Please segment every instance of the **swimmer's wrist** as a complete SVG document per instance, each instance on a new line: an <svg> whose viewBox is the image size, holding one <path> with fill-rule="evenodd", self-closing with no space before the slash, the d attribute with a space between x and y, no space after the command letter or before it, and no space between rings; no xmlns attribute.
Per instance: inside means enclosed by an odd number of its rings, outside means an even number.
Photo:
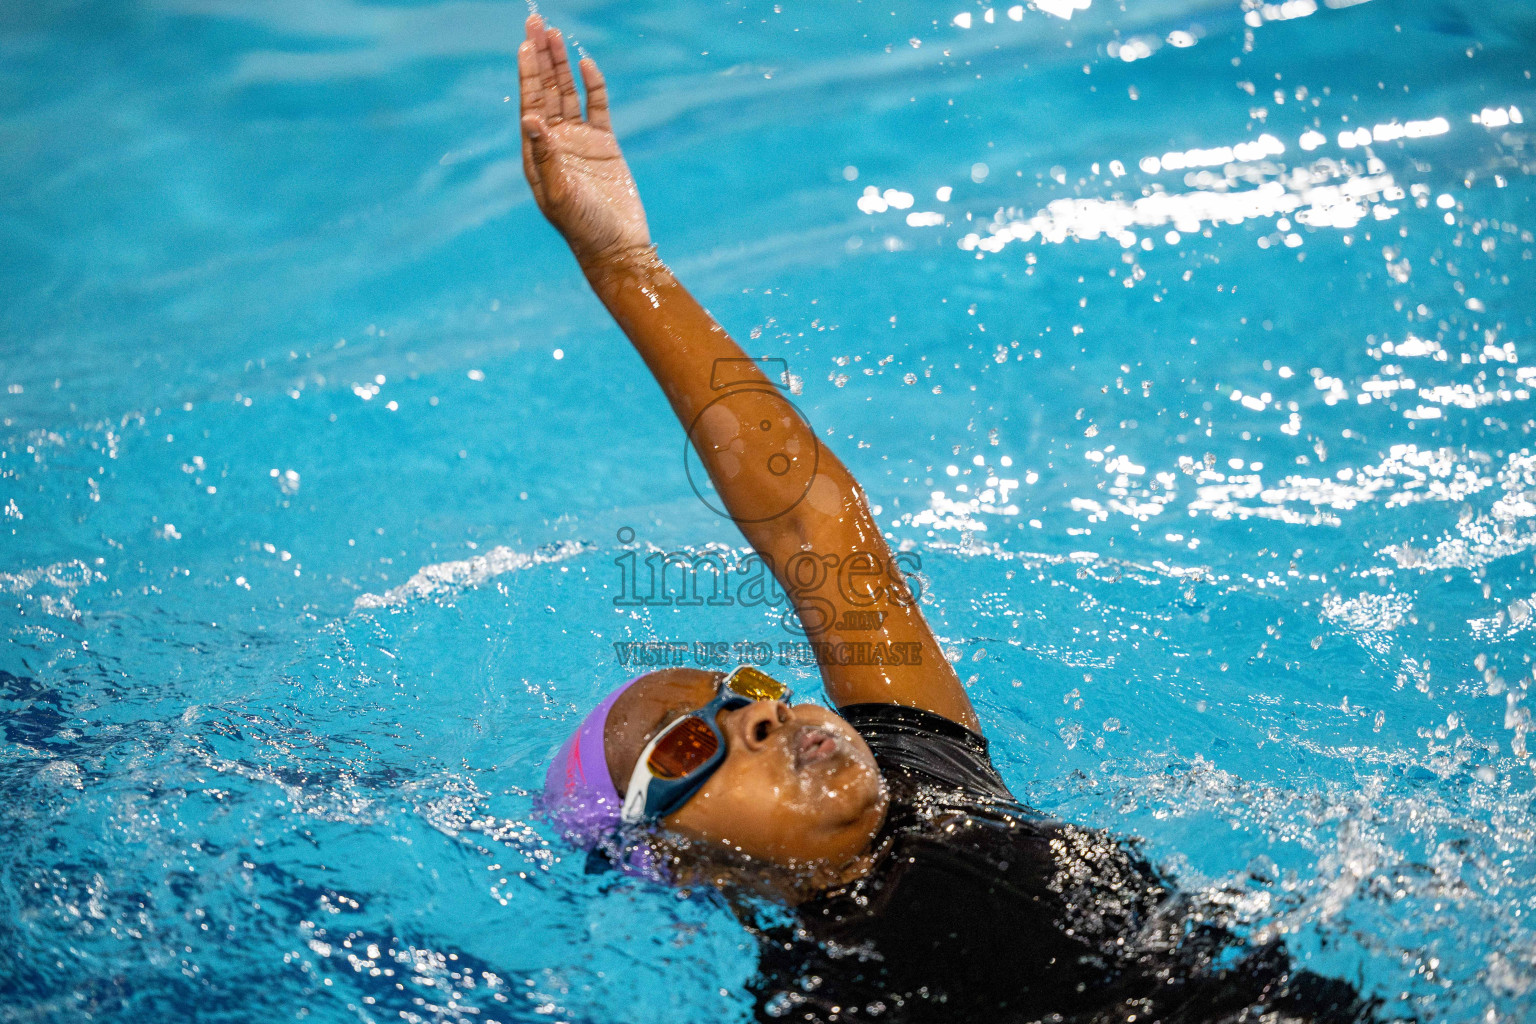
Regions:
<svg viewBox="0 0 1536 1024"><path fill-rule="evenodd" d="M635 278L646 279L670 272L659 256L655 245L647 244L601 253L586 257L578 256L578 261L585 275L594 287Z"/></svg>

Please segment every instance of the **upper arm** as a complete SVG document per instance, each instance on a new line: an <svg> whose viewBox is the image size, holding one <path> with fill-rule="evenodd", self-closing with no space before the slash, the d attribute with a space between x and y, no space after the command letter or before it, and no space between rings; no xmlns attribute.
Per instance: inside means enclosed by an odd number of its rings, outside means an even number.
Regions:
<svg viewBox="0 0 1536 1024"><path fill-rule="evenodd" d="M839 706L865 702L899 704L932 711L974 730L978 724L973 710L896 564L857 483L772 382L665 268L647 263L595 272L590 280L663 389L732 518L787 590L812 642L825 657L818 659L828 693ZM723 363L733 374L726 382L715 379Z"/></svg>
<svg viewBox="0 0 1536 1024"><path fill-rule="evenodd" d="M902 561L893 556L868 507L866 497L846 468L823 448L813 481L793 510L767 523L743 525L748 539L767 560L791 600L814 650L828 694L839 707L859 703L893 703L932 711L979 733L977 717L953 668L943 654L903 573L916 567L915 555Z"/></svg>

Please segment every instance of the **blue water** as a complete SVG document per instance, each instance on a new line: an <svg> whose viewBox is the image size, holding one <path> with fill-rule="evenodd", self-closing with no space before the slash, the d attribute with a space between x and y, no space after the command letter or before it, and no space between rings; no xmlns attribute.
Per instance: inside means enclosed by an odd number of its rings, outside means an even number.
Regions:
<svg viewBox="0 0 1536 1024"><path fill-rule="evenodd" d="M864 483L893 541L920 558L930 614L1019 794L1050 812L1131 835L1184 885L1228 902L1236 925L1426 1021L1536 1021L1536 810L1530 735L1536 534L1532 10L1520 2L1070 2L1010 5L549 0L543 11L604 64L620 131L665 258L753 353L784 358L801 383L795 400ZM0 13L0 1021L716 1021L742 1018L755 952L718 900L585 872L531 811L548 757L584 709L623 676L615 642L790 639L770 608L615 607L620 555L743 545L691 490L672 414L533 206L521 177L513 100L520 3L328 0L38 1ZM815 692L805 668L773 669Z"/></svg>

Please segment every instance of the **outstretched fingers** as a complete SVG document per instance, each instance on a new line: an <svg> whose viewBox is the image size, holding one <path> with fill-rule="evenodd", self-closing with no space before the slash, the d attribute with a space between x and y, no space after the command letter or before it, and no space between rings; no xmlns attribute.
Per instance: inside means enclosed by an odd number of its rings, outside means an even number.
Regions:
<svg viewBox="0 0 1536 1024"><path fill-rule="evenodd" d="M583 58L579 65L587 95L588 122L592 127L605 131L611 131L611 124L605 79L592 58Z"/></svg>
<svg viewBox="0 0 1536 1024"><path fill-rule="evenodd" d="M551 188L558 188L558 175L550 176L543 173L555 152L550 130L563 123L583 124L580 100L565 44L558 30L548 27L539 15L531 15L526 21L526 37L518 49L521 142L525 175L542 207ZM579 66L588 98L586 123L597 130L611 132L607 90L603 76L593 61L584 57Z"/></svg>
<svg viewBox="0 0 1536 1024"><path fill-rule="evenodd" d="M519 45L518 56L521 139L521 149L525 176L536 194L540 191L541 181L534 149L534 138L542 137L545 127L542 116L543 104L539 82L535 43L530 40Z"/></svg>
<svg viewBox="0 0 1536 1024"><path fill-rule="evenodd" d="M539 15L531 15L526 22L526 42L519 47L520 71L523 92L526 99L524 111L541 115L547 122L556 123L562 118L562 108L557 79L550 56L547 37L549 33ZM524 72L522 58L524 47L529 48L529 68Z"/></svg>
<svg viewBox="0 0 1536 1024"><path fill-rule="evenodd" d="M567 49L562 35L558 29L550 29L544 34L559 104L559 115L562 119L579 122L581 118L581 107L570 65Z"/></svg>

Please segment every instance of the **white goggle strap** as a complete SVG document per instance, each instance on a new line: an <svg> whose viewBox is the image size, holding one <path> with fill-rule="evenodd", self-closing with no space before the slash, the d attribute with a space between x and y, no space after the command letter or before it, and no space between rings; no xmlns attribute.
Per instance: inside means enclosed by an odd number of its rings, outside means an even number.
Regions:
<svg viewBox="0 0 1536 1024"><path fill-rule="evenodd" d="M635 824L644 820L649 786L653 776L648 767L648 760L659 742L673 730L670 726L652 739L642 751L636 763L628 784L621 812L621 821L625 824Z"/></svg>

